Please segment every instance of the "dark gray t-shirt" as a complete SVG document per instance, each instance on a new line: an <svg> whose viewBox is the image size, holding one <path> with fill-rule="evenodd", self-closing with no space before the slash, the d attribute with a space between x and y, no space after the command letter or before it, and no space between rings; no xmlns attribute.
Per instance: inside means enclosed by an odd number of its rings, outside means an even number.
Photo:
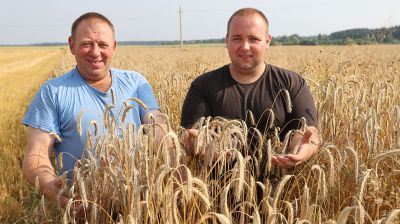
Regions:
<svg viewBox="0 0 400 224"><path fill-rule="evenodd" d="M272 109L275 115L274 126L281 128L281 137L285 135L290 129L298 129L300 118L305 117L308 125L313 126L317 126L317 114L313 98L307 85L304 79L296 73L271 65L267 64L264 74L256 81L250 84L242 84L235 81L230 74L229 65L226 65L220 68L197 77L192 83L184 101L181 117L181 127L190 128L202 117L210 117L220 116L229 119L238 119L245 120L248 109L254 114L256 128L262 132L268 131L266 127L267 120L270 115L267 109ZM292 113L287 112L283 89L288 90L292 104ZM251 126L247 119L247 125Z"/></svg>

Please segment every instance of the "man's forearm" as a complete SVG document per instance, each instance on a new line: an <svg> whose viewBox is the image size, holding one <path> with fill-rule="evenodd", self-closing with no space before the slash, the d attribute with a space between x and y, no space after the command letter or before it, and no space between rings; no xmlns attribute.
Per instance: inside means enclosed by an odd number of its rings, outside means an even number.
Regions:
<svg viewBox="0 0 400 224"><path fill-rule="evenodd" d="M24 158L23 163L23 171L29 183L33 185L36 185L37 178L39 181L39 188L42 193L46 190L45 187L46 183L53 181L57 176L56 176L53 168L51 163L50 162L47 158L44 158L39 155L28 155Z"/></svg>
<svg viewBox="0 0 400 224"><path fill-rule="evenodd" d="M63 208L67 205L69 198L64 195L66 194L59 194L65 184L55 173L53 168L50 162L50 160L42 158L37 159L37 156L31 156L27 155L23 162L23 171L26 177L31 184L36 186L38 183L39 191L42 193L50 200L56 203Z"/></svg>

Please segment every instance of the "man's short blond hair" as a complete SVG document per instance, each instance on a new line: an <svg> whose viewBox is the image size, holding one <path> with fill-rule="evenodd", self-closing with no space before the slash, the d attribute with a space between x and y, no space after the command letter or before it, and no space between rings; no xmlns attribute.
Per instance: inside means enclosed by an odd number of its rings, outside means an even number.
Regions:
<svg viewBox="0 0 400 224"><path fill-rule="evenodd" d="M240 16L259 15L264 21L266 25L267 31L267 36L269 33L269 22L267 18L264 13L257 9L253 8L242 8L233 13L229 20L228 19L227 30L227 35L229 35L229 28L232 21L234 17L239 16Z"/></svg>
<svg viewBox="0 0 400 224"><path fill-rule="evenodd" d="M71 37L74 38L76 31L80 23L88 21L92 21L97 20L106 23L112 30L113 34L115 33L113 24L112 23L108 18L101 14L96 12L89 12L87 13L86 13L77 18L73 23L71 29Z"/></svg>

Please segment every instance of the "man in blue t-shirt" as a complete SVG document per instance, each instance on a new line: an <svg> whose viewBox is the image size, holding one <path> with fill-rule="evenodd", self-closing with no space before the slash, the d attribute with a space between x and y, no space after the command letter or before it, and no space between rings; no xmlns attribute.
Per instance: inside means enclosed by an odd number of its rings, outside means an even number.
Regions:
<svg viewBox="0 0 400 224"><path fill-rule="evenodd" d="M160 112L156 99L148 82L143 76L135 72L113 69L109 69L116 46L116 41L114 37L114 28L111 22L103 15L96 13L86 13L76 19L72 26L71 35L68 40L71 53L75 56L77 66L67 73L43 84L41 88L35 96L26 113L23 122L28 128L28 141L27 148L23 163L23 171L28 180L32 185L38 177L40 189L50 200L56 202L58 193L63 183L56 175L50 159L53 150L57 156L62 153L62 167L59 173L68 172L68 177L72 178L72 173L76 160L82 157L88 139L86 134L89 130L94 136L94 125L89 124L97 122L99 132L107 130L103 125L104 113L107 107L111 108L109 116L115 118L116 126L126 127L127 124L134 124L137 128L143 123L148 123L150 114L157 118ZM65 207L69 199L61 195L59 202L61 207ZM132 107L122 122L122 115L127 105ZM146 105L146 110L132 99L138 99Z"/></svg>

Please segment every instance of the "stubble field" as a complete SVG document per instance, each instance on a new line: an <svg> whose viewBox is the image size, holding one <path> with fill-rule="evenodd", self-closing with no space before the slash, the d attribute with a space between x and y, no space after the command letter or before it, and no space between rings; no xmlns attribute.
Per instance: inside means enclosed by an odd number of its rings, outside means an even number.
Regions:
<svg viewBox="0 0 400 224"><path fill-rule="evenodd" d="M249 172L254 162L239 150L247 147L238 142L238 136L245 135L246 129L238 124L233 124L231 132L227 138L231 142L216 142L221 147L236 147L235 155L237 160L243 159L243 164L233 167L219 183L208 178L207 170L183 160L172 165L162 159L156 164L145 165L153 168L154 174L143 174L146 180L141 186L147 189L136 196L131 192L122 196L132 203L122 207L120 220L135 223L161 223L168 222L193 223L208 219L226 223L239 223L262 220L279 223L344 223L348 222L367 223L389 223L399 221L400 205L400 162L400 45L379 46L273 47L268 48L266 62L298 72L306 79L315 98L323 144L318 153L310 162L291 171L283 171L269 167L268 171L277 173L279 177L274 186L270 183L256 183ZM24 179L21 166L26 139L26 130L21 123L22 116L32 97L43 81L69 70L74 66L73 58L65 47L23 47L0 48L0 148L0 221L6 223L44 222L49 223L71 219L49 202L43 200ZM190 82L198 75L229 63L229 59L225 48L221 46L189 46L182 52L176 47L134 47L120 46L117 50L112 67L138 71L149 80L158 99L162 110L168 116L172 132L178 132L181 106ZM168 170L183 165L188 168L189 178L177 192L168 177L173 178L173 172L164 173ZM266 199L259 203L251 196L255 185L262 185ZM265 145L272 144L272 148L277 151L284 146L279 142L268 142L265 138ZM78 186L75 195L85 198ZM101 215L97 213L90 215L94 221ZM157 151L149 148L153 144L148 143L144 149ZM124 181L128 189L135 187ZM131 213L139 208L141 212ZM226 200L234 200L230 205ZM156 188L162 183L162 189ZM176 200L181 200L178 207Z"/></svg>

